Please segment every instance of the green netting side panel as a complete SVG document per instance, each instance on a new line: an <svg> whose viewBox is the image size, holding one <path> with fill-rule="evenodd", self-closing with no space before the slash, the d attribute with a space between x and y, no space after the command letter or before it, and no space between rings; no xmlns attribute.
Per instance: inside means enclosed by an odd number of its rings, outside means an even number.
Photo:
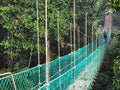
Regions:
<svg viewBox="0 0 120 90"><path fill-rule="evenodd" d="M66 72L62 75L58 77L50 82L50 86L49 87L48 86L49 90L65 90L70 84L74 82L74 71L76 76L75 77L77 78L85 67L93 60L96 60L96 58L99 56L97 56L101 49L94 49L96 50L92 53L86 58L84 58L81 60L80 63L77 63L76 66L75 70L73 67L69 69L70 70ZM65 63L63 66L60 67L63 67L70 62L67 62L68 60L69 58L64 59L67 60L67 61L65 61L62 59L61 61ZM79 51L83 52L81 51L85 49L83 47L80 51L78 50L77 49L76 54L79 53L81 52ZM45 85L39 90L46 90L46 86ZM95 67L97 67L97 64L96 63L100 62L97 60L97 62L95 61ZM78 61L82 58L77 58L76 62L77 61ZM83 57L84 57L84 54L81 54L80 56L82 56L83 55ZM103 53L102 53L103 55L105 54ZM101 60L101 58L98 59ZM94 70L96 71L98 69ZM93 73L95 74L96 72ZM73 54L72 56L74 56ZM92 79L91 80L92 82Z"/></svg>
<svg viewBox="0 0 120 90"><path fill-rule="evenodd" d="M60 73L62 74L69 70L72 66L71 62L72 63L71 57L72 57L69 53L68 55L61 57L60 62L60 68L61 72Z"/></svg>
<svg viewBox="0 0 120 90"><path fill-rule="evenodd" d="M92 85L92 82L96 73L98 70L102 62L102 59L105 53L106 49L106 43L101 37L100 41L101 39L100 43L101 47L100 45L97 49L95 48L94 47L94 52L92 52L91 47L92 47L90 43L89 48L86 49L90 50L91 51L87 54L90 55L86 58L84 58L85 53L84 55L85 52L84 52L86 48L85 49L85 47L81 49L76 51L75 54L76 52L76 66L75 70L72 66L69 70L70 71L64 72L63 76L59 76L58 78L53 80L53 81L50 82L49 90L65 90L72 82L73 84L74 78L74 71L76 76L75 77L77 78L85 67L90 63L92 62L90 61L94 61L94 64L93 64L95 68L94 72L89 73L91 74L91 73L93 74L91 78L90 85ZM67 58L65 57L63 57L67 59L64 59L60 60L66 64L62 64L64 65L60 67L63 67L67 64L69 64L69 62L66 62L71 58ZM40 89L42 90L46 90L46 87L45 86ZM74 58L74 56L75 55L71 54L72 58ZM97 43L93 44L96 45L96 44ZM66 60L67 60L67 61L63 61ZM72 73L67 73L70 72ZM82 53L83 51L84 53ZM69 55L67 56L69 57ZM93 53L90 53L91 52Z"/></svg>
<svg viewBox="0 0 120 90"><path fill-rule="evenodd" d="M50 80L52 80L59 76L58 70L59 72L59 65L60 67L59 62L57 58L54 62L50 62L49 65L49 72L50 70L49 74Z"/></svg>
<svg viewBox="0 0 120 90"><path fill-rule="evenodd" d="M35 86L36 86L36 85L38 82L38 67L34 67L36 68L33 68L29 70L27 70L23 72L18 73L13 75L14 77L15 82L17 89L18 90L27 90ZM11 80L11 76L7 76L9 77L1 78L0 81L0 90L14 90L12 78Z"/></svg>
<svg viewBox="0 0 120 90"><path fill-rule="evenodd" d="M31 88L37 85L38 83L38 67L36 67L30 70L29 69L25 72L20 72L22 73L16 74L14 76L15 82L18 90L24 90L22 89L26 90Z"/></svg>
<svg viewBox="0 0 120 90"><path fill-rule="evenodd" d="M14 89L11 77L9 76L8 76L4 78L0 78L0 90L14 90Z"/></svg>
<svg viewBox="0 0 120 90"><path fill-rule="evenodd" d="M15 82L17 87L17 90L29 90L29 89L37 86L39 82L39 70L40 72L40 79L41 85L44 85L45 83L45 64L44 64L40 67L35 67L31 69L15 74L14 75ZM49 74L50 80L53 80L66 72L72 68L73 68L74 64L74 52L71 53L65 56L59 58L49 63L50 72ZM89 54L90 53L86 53L86 50L89 48L87 47L93 45L91 44L88 45L80 49L75 52L75 65L79 65L79 67L79 71L81 70L82 72L82 69L86 66L81 63L81 65L78 64L83 61ZM6 90L9 89L9 90L13 90L13 86L11 82L12 82L11 79L12 78L6 78L8 79L4 78L6 79L0 80L2 83L0 84L2 88L6 87ZM71 81L67 81L65 79L64 83L66 81L66 82L70 82ZM59 72L58 73L59 69L59 67L61 71ZM75 71L78 72L78 69ZM73 74L72 76L74 77ZM9 79L11 80L6 80ZM63 83L62 86L64 85ZM4 84L3 82L4 80ZM80 67L81 67L83 68L81 68Z"/></svg>
<svg viewBox="0 0 120 90"><path fill-rule="evenodd" d="M17 89L18 90L28 90L36 86L37 84L38 86L39 78L39 70L41 72L40 75L41 79L40 77L42 85L45 83L45 64L43 64L41 68L37 66L37 67L32 68L21 72L13 75L14 77L15 82ZM0 90L14 90L12 78L11 80L11 76L7 76L9 77L1 78L0 79Z"/></svg>
<svg viewBox="0 0 120 90"><path fill-rule="evenodd" d="M70 69L74 66L74 52L73 52L69 54L59 58L49 63L50 73L49 74L50 80L52 80L61 75ZM87 50L87 46L84 47L75 51L75 65L79 64L83 59L84 61L84 57L85 58L91 53L86 53L85 49L86 50ZM89 47L93 45L91 44L93 43L89 44ZM59 69L60 67L60 71L59 73Z"/></svg>
<svg viewBox="0 0 120 90"><path fill-rule="evenodd" d="M90 89L92 85L92 83L97 72L99 70L102 63L102 61L106 51L106 47L108 46L110 40L111 32L111 30L108 34L108 36L107 41L104 40L103 42L103 38L105 37L101 36L100 41L100 45L96 51L95 54L96 52L96 58L92 60L94 60L94 66L95 68L93 72L91 72L92 76L91 78L89 88L88 86L87 90L91 90Z"/></svg>
<svg viewBox="0 0 120 90"><path fill-rule="evenodd" d="M106 50L106 44L104 42L101 48L100 46L95 52L96 56L93 60L94 62L93 66L94 64L94 70L92 70L90 74L92 74L92 76L90 80L90 84L87 90L91 90L90 89L92 85L92 83L96 74L99 69L100 66L102 62L102 60Z"/></svg>
<svg viewBox="0 0 120 90"><path fill-rule="evenodd" d="M72 82L73 84L73 78L74 80L73 73L74 72L73 69L71 69L69 70L65 73L59 77L50 82L50 84L48 88L48 90L65 90ZM46 85L43 86L37 90L47 90Z"/></svg>
<svg viewBox="0 0 120 90"><path fill-rule="evenodd" d="M96 64L97 63L101 63L101 60L104 54L106 46L106 43L102 42L104 41L104 38L101 37L99 41L99 48L96 47L96 41L89 44L75 51L75 53L73 52L65 56L64 56L52 61L48 64L49 66L49 78L50 84L49 89L52 90L59 90L61 88L62 88L61 90L65 90L74 80L74 74L76 78L77 78L84 68L93 60L97 60L95 58L97 57L101 57L96 61L95 61L96 67L95 72L94 72L95 74L98 68L99 64ZM28 90L32 88L34 88L33 90L37 89L39 87L38 85L39 81L39 77L40 75L41 90L46 90L45 81L46 81L45 76L46 65L44 63L42 66L38 66L21 72L13 75L14 77L17 88L17 90ZM6 76L8 77L0 78L0 90L14 90L11 78L10 76ZM76 68L72 68L74 67L74 58L75 58L75 62ZM110 37L109 36L108 38L107 45L109 42ZM92 48L93 46L93 51L95 52L92 52ZM98 54L98 53L102 53L103 54ZM110 36L110 34L108 35ZM93 58L94 55L94 59ZM60 68L60 72L59 70ZM75 54L75 57L74 56ZM100 56L97 56L98 55ZM91 80L92 82L92 79Z"/></svg>
<svg viewBox="0 0 120 90"><path fill-rule="evenodd" d="M75 54L77 58L76 59L76 69L72 68L74 67L72 65L70 69L68 68L65 70L69 69L69 71L63 73L65 74L62 75L50 82L50 86L49 87L48 86L49 90L65 90L72 82L73 84L74 78L74 71L76 76L75 77L77 78L85 67L90 63L93 59L92 59L94 55L94 59L95 61L99 52L97 51L101 49L98 49L94 48L95 51L92 53L86 58L84 58L85 53L84 55L83 51L84 52L86 48L85 47L83 48L80 49L75 52L77 54ZM74 56L74 54L72 53L73 54L63 57L64 59L61 60L61 63L63 63L61 67L61 70L66 64L70 64L69 58L70 59L69 57L71 56L73 60ZM42 88L41 86L41 90L46 90L46 86L44 85ZM90 43L89 48L89 50L93 51L90 49L92 47ZM97 65L96 63L95 65ZM72 73L69 73L70 72Z"/></svg>
<svg viewBox="0 0 120 90"><path fill-rule="evenodd" d="M43 84L45 84L45 75L46 75L45 70L46 70L46 65L44 64L41 67L39 67L40 68L40 72L39 73L40 74L40 82L42 86ZM39 71L39 70L38 70ZM39 80L39 79L38 80Z"/></svg>

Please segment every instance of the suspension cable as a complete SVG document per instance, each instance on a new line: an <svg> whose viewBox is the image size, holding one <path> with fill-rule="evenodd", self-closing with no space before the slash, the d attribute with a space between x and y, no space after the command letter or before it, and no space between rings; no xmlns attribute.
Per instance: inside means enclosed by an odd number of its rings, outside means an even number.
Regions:
<svg viewBox="0 0 120 90"><path fill-rule="evenodd" d="M37 40L38 52L38 65L40 65L40 55L39 52L40 54L39 49L40 51L39 42L39 21L38 12L39 14L38 7L38 0L36 0L36 4L37 14Z"/></svg>
<svg viewBox="0 0 120 90"><path fill-rule="evenodd" d="M59 22L59 12L58 10L57 22L58 34L58 57L60 57L60 35Z"/></svg>
<svg viewBox="0 0 120 90"><path fill-rule="evenodd" d="M85 14L85 36L87 36L87 11ZM85 37L85 45L87 45L87 37Z"/></svg>
<svg viewBox="0 0 120 90"><path fill-rule="evenodd" d="M97 42L98 44L97 39L97 30L96 33L96 50L97 48Z"/></svg>
<svg viewBox="0 0 120 90"><path fill-rule="evenodd" d="M87 11L85 14L85 28L84 41L84 46L87 45ZM86 54L87 52L87 47L86 49ZM88 55L88 54L87 53L87 55ZM86 55L85 56L86 58Z"/></svg>
<svg viewBox="0 0 120 90"><path fill-rule="evenodd" d="M71 53L72 51L72 45L73 47L72 42L72 24L70 22L70 39L71 49Z"/></svg>
<svg viewBox="0 0 120 90"><path fill-rule="evenodd" d="M87 44L87 11L85 14L85 28L84 41L84 46L88 45ZM87 57L88 53L87 49L88 50L86 47L85 51L86 51L85 55L85 59ZM87 72L88 71L86 66L85 72ZM87 66L87 61L86 64Z"/></svg>
<svg viewBox="0 0 120 90"><path fill-rule="evenodd" d="M60 59L60 33L59 20L59 16L60 18L59 14L59 10L57 14L58 15L57 18L57 22L58 34L58 53L59 65L59 77L61 74L61 69L60 64L61 66ZM62 90L61 87L61 80L59 80L60 90Z"/></svg>
<svg viewBox="0 0 120 90"><path fill-rule="evenodd" d="M96 32L96 48L97 52L96 52L98 56L97 44L98 43L97 40L97 30ZM96 62L97 67L98 65L97 60ZM98 57L95 59L98 60Z"/></svg>
<svg viewBox="0 0 120 90"><path fill-rule="evenodd" d="M74 27L74 82L75 80L75 67L76 69L75 62L75 48L76 50L75 45L76 43L75 42L76 38L75 40L75 31L76 27L75 23L76 25L75 20L75 2L76 4L75 0L74 1L73 9L74 15L73 19Z"/></svg>
<svg viewBox="0 0 120 90"><path fill-rule="evenodd" d="M40 65L41 67L40 62L40 49L39 45L40 47L39 42L39 19L38 15L39 17L38 12L39 14L38 5L38 0L36 0L36 4L37 16L37 45L38 49L37 47L38 51L38 65L39 69L38 70L38 74L39 80L38 85L40 88Z"/></svg>
<svg viewBox="0 0 120 90"><path fill-rule="evenodd" d="M47 0L45 0L45 39L46 53L46 89L48 90L49 84L49 70L48 61L49 63L48 58L48 52L49 54L48 49L48 27L47 20L48 22L47 17Z"/></svg>
<svg viewBox="0 0 120 90"><path fill-rule="evenodd" d="M72 47L73 47L72 43L73 45L72 40L72 24L70 22L70 40L71 48L71 52L70 56L71 54L71 59L70 64L71 62L71 68L72 66Z"/></svg>
<svg viewBox="0 0 120 90"><path fill-rule="evenodd" d="M93 23L92 26L92 53L93 51L93 46L94 48L93 44L94 46L93 39ZM93 56L93 55L92 54L92 56Z"/></svg>
<svg viewBox="0 0 120 90"><path fill-rule="evenodd" d="M80 29L79 26L77 32L78 30L78 50L80 47L80 35L79 31Z"/></svg>

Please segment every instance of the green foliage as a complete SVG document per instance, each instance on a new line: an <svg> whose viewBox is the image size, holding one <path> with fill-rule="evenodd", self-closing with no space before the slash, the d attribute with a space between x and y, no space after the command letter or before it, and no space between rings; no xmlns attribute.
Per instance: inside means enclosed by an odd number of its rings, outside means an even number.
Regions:
<svg viewBox="0 0 120 90"><path fill-rule="evenodd" d="M117 30L113 33L114 37L113 40L111 41L113 41L110 46L109 49L110 47L110 52L108 52L112 55L111 56L113 59L120 55L120 50L119 49L120 45L119 47L120 43L120 31L118 30Z"/></svg>
<svg viewBox="0 0 120 90"><path fill-rule="evenodd" d="M29 59L29 55L32 48L32 56L37 56L37 36L36 22L36 3L35 1L27 0L22 1L20 0L16 0L10 1L12 0L6 1L8 0L2 0L0 4L0 23L5 31L5 35L3 39L0 43L0 45L3 49L2 53L7 56L9 62L10 61L12 66L14 62L15 63L20 62L20 60L23 61L22 63L24 63L24 59L25 61ZM48 9L48 23L49 39L54 38L56 41L57 39L57 19L58 17L59 18L60 28L60 39L63 39L65 35L68 35L69 21L68 19L70 19L71 15L69 11L70 3L71 2L61 0L57 1L52 1L48 0ZM40 39L40 53L44 55L45 49L44 39L45 29L45 24L44 26L45 20L45 9L44 11L45 5L45 1L43 0L39 0L39 21L40 31L39 29ZM57 13L59 10L60 14L57 18ZM22 53L24 54L21 54Z"/></svg>
<svg viewBox="0 0 120 90"><path fill-rule="evenodd" d="M120 48L119 44L120 46L120 31L118 30L117 30L113 33L114 37L115 38L113 38L111 46L109 47L110 49L109 48L110 52L109 50L110 58L114 60L113 65L113 74L114 72L113 80L113 84L116 89L117 90L119 90L120 88L120 77L119 79L120 73L120 56L119 58L120 53L119 46Z"/></svg>
<svg viewBox="0 0 120 90"><path fill-rule="evenodd" d="M113 71L114 71L113 84L115 86L116 90L120 90L120 57L116 57L116 59L114 59Z"/></svg>
<svg viewBox="0 0 120 90"><path fill-rule="evenodd" d="M116 11L120 10L120 1L118 0L107 0L111 3L108 4L110 8L114 10L115 11Z"/></svg>
<svg viewBox="0 0 120 90"><path fill-rule="evenodd" d="M112 38L113 36L115 37L111 39L111 43L107 51L108 52L105 56L104 62L101 69L99 75L98 73L98 78L95 83L94 89L92 90L102 90L100 89L105 90L120 90L120 77L119 79L120 73L120 56L119 58L120 52L119 48L120 46L120 31L118 30L114 31L112 34Z"/></svg>
<svg viewBox="0 0 120 90"><path fill-rule="evenodd" d="M9 68L13 68L16 67L16 69L15 70L26 67L29 61L30 56L31 58L34 63L37 62L37 37L36 18L36 4L35 0L34 1L28 0L4 0L0 1L0 30L2 30L1 34L0 35L4 35L0 42L0 48L2 48L2 53L0 54L6 58L3 59L7 60L7 65L5 65ZM69 29L70 23L73 23L73 15L74 17L73 10L73 1L67 0L48 0L48 30L50 43L51 42L57 41L58 34L57 23L58 25L57 19L59 19L60 37L61 40L70 41L65 37L69 36ZM90 33L91 35L91 26L94 22L94 26L97 30L98 25L103 22L103 16L101 14L105 9L105 5L104 7L102 6L105 1L103 0L90 0L92 1L86 0L76 0L76 15L75 13L76 21L76 29L80 26L82 32L84 33L85 28L84 27L84 21L85 11L88 12L88 25L89 31L88 29L88 34ZM44 38L45 30L45 0L37 0L39 1L38 5L39 13L39 22L40 48L40 53L43 60L41 63L44 63L45 47L45 42ZM55 57L57 56L57 53L53 53L57 50L53 51L51 49L51 55ZM69 51L68 48L64 47L65 51ZM81 43L85 42L83 41L83 36L81 39ZM58 15L58 10L59 12L59 18ZM73 29L73 24L72 27ZM76 37L77 39L77 34Z"/></svg>
<svg viewBox="0 0 120 90"><path fill-rule="evenodd" d="M105 58L104 59L101 67L99 72L94 86L93 85L93 90L115 90L113 84L113 69L112 71L113 60L111 60L111 58L109 56L109 51L108 49L106 55L105 53Z"/></svg>
<svg viewBox="0 0 120 90"><path fill-rule="evenodd" d="M120 23L119 25L120 21L120 11L116 12L113 14L113 26L117 28L118 29L120 29Z"/></svg>

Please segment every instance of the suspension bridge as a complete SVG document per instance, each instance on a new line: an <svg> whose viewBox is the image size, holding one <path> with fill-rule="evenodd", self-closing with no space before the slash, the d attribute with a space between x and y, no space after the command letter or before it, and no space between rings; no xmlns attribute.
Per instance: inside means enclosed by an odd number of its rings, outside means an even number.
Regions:
<svg viewBox="0 0 120 90"><path fill-rule="evenodd" d="M50 62L47 61L45 64L40 65L40 64L37 66L15 74L9 73L11 72L5 73L5 75L9 75L1 78L0 79L0 90L90 90L92 86L92 84L95 78L97 73L99 70L103 60L106 50L110 40L111 33L111 29L110 27L108 31L107 29L107 38L105 41L104 34L103 34L98 38L92 42L87 44L83 47L78 49L79 50L75 50L67 55L60 57ZM105 21L105 29L108 28L109 25L107 25L112 23L110 22ZM47 29L47 8L46 9L46 31ZM106 16L105 19L108 19L109 16ZM75 24L75 18L74 20L74 26ZM38 40L39 42L39 37ZM47 37L46 40L47 42ZM47 7L47 3L46 6ZM74 29L75 31L75 28ZM47 33L46 34L47 36ZM47 44L46 45L47 47ZM47 50L46 51L47 53ZM2 74L1 75L2 77Z"/></svg>

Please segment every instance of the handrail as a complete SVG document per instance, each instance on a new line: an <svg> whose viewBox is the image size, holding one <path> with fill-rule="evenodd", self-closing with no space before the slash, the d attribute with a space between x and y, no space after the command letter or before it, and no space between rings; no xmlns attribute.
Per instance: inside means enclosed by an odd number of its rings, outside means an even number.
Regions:
<svg viewBox="0 0 120 90"><path fill-rule="evenodd" d="M16 86L13 75L11 72L5 72L7 73L0 74L0 77L8 75L11 75L12 81L14 86L14 90L18 90L16 88Z"/></svg>

